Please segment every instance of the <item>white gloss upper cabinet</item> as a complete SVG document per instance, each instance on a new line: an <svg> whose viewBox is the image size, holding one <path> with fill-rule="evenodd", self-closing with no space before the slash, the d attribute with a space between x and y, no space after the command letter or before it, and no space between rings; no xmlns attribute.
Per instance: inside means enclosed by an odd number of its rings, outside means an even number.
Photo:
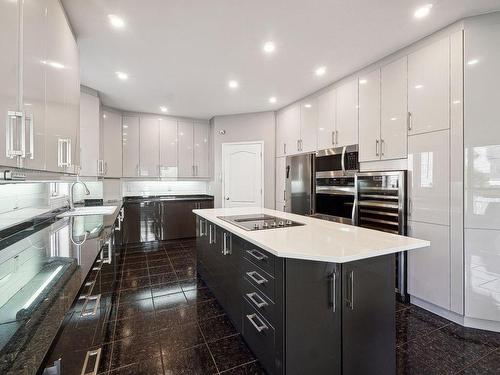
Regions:
<svg viewBox="0 0 500 375"><path fill-rule="evenodd" d="M465 201L465 226L469 228L495 229L500 231L500 122L498 113L500 80L500 19L491 17L488 22L472 23L466 27L464 32L465 44L464 84L465 90L464 97L465 109L464 113L465 179L464 183Z"/></svg>
<svg viewBox="0 0 500 375"><path fill-rule="evenodd" d="M47 27L45 13L47 5L46 0L25 0L22 2L23 14L23 69L22 73L23 77L22 81L23 85L22 110L25 114L26 118L26 125L28 129L26 143L26 157L22 159L22 167L39 170L45 169L45 151L46 133L47 127L45 123L45 110L46 104L45 99L46 69L51 68L40 62L46 60L46 52L45 43L43 43L43 31ZM7 53L1 58L9 60ZM2 21L2 34L5 26ZM2 78L2 86L4 81Z"/></svg>
<svg viewBox="0 0 500 375"><path fill-rule="evenodd" d="M380 132L381 142L381 159L385 160L392 159L407 158L407 113L408 109L407 100L407 56L389 64L381 68L381 128ZM360 138L362 132L360 129Z"/></svg>
<svg viewBox="0 0 500 375"><path fill-rule="evenodd" d="M277 135L276 139L277 147L277 156L290 155L299 153L299 142L300 136L300 123L301 109L299 104L294 104L279 111L277 115Z"/></svg>
<svg viewBox="0 0 500 375"><path fill-rule="evenodd" d="M410 136L408 140L408 215L410 220L415 221L445 225L449 225L450 205L450 183L449 130L441 131Z"/></svg>
<svg viewBox="0 0 500 375"><path fill-rule="evenodd" d="M412 237L418 238L430 241L431 247L409 252L408 259L408 291L411 295L446 309L450 309L451 300L450 287L451 274L450 267L450 230L449 226L424 223L410 221L408 224L408 235Z"/></svg>
<svg viewBox="0 0 500 375"><path fill-rule="evenodd" d="M159 141L159 130L160 132L159 124L160 122L158 116L141 116L140 121L140 144L139 148L140 152L140 177L158 177L160 168L159 163L159 150L160 146Z"/></svg>
<svg viewBox="0 0 500 375"><path fill-rule="evenodd" d="M276 176L275 201L281 204L276 203L277 207L284 204L286 199L285 195L286 173L286 157L277 157L276 160Z"/></svg>
<svg viewBox="0 0 500 375"><path fill-rule="evenodd" d="M177 155L177 120L165 117L163 117L160 122L160 137L159 135L160 143L160 177L177 177L177 162L178 164Z"/></svg>
<svg viewBox="0 0 500 375"><path fill-rule="evenodd" d="M122 118L121 114L113 111L104 111L103 114L101 123L102 129L101 128L102 140L102 172L106 178L118 178L122 177Z"/></svg>
<svg viewBox="0 0 500 375"><path fill-rule="evenodd" d="M335 138L336 134L336 89L331 89L317 97L317 103L318 109L317 132L317 149L322 150L334 147L336 146Z"/></svg>
<svg viewBox="0 0 500 375"><path fill-rule="evenodd" d="M194 172L194 163L193 142L194 132L193 125L193 121L183 120L179 120L177 124L178 128L178 177L193 177L195 173Z"/></svg>
<svg viewBox="0 0 500 375"><path fill-rule="evenodd" d="M0 23L2 30L0 34L0 47L3 52L0 61L0 121L4 122L9 111L17 111L17 103L19 94L18 85L18 58L19 42L18 38L19 2L13 1L0 1ZM13 166L17 165L17 158L7 157L6 143L7 129L2 125L0 135L0 165ZM14 127L14 120L11 120L12 127ZM20 128L20 124L15 128Z"/></svg>
<svg viewBox="0 0 500 375"><path fill-rule="evenodd" d="M354 144L358 144L358 80L355 79L337 87L336 123L336 129L337 133L336 138L336 146L345 146Z"/></svg>
<svg viewBox="0 0 500 375"><path fill-rule="evenodd" d="M139 152L140 136L140 121L138 116L122 116L122 125L123 129L122 138L123 166L123 177L139 177L139 168L140 156Z"/></svg>
<svg viewBox="0 0 500 375"><path fill-rule="evenodd" d="M413 53L408 56L408 114L409 118L408 130L409 134L415 134L449 128L450 92L450 41L448 36L423 48Z"/></svg>
<svg viewBox="0 0 500 375"><path fill-rule="evenodd" d="M380 69L374 71L363 75L359 79L359 161L362 162L366 161L379 160L383 152L382 147L382 141L380 135Z"/></svg>
<svg viewBox="0 0 500 375"><path fill-rule="evenodd" d="M80 140L81 144L80 151L80 176L99 176L100 145L102 143L100 127L100 102L98 97L89 93L81 92L80 101ZM121 136L118 141L120 152L121 150Z"/></svg>
<svg viewBox="0 0 500 375"><path fill-rule="evenodd" d="M209 152L209 131L210 127L208 122L200 121L195 121L193 127L193 151L194 177L210 177L209 165L209 161L210 157Z"/></svg>
<svg viewBox="0 0 500 375"><path fill-rule="evenodd" d="M317 138L316 134L318 121L318 102L317 98L313 97L300 102L300 138L298 142L297 148L298 152L311 152L317 150Z"/></svg>

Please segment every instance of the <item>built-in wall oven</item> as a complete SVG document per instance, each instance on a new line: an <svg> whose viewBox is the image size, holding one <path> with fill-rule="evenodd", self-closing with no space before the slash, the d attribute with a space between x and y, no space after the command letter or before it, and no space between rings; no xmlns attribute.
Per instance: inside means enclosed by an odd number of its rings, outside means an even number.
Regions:
<svg viewBox="0 0 500 375"><path fill-rule="evenodd" d="M313 216L324 219L354 225L356 225L357 220L355 175L358 170L358 145L354 145L344 147L336 148L320 151L316 154L315 163L315 212Z"/></svg>
<svg viewBox="0 0 500 375"><path fill-rule="evenodd" d="M357 184L357 217L359 226L391 233L402 235L406 235L407 228L406 215L406 171L385 171L383 172L366 172L358 173L356 178ZM406 301L408 300L407 287L407 259L406 252L396 254L395 277L396 292L399 299Z"/></svg>

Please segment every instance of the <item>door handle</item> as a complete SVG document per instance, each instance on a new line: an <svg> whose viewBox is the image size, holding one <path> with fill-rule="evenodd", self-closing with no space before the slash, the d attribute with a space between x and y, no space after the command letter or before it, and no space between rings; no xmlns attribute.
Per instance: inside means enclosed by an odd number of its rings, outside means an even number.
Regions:
<svg viewBox="0 0 500 375"><path fill-rule="evenodd" d="M335 143L337 146L338 142L338 130L335 130L335 136L336 134L335 139Z"/></svg>
<svg viewBox="0 0 500 375"><path fill-rule="evenodd" d="M330 297L329 306L332 310L332 312L336 312L336 273L334 272L328 276L329 282L330 291L329 295Z"/></svg>
<svg viewBox="0 0 500 375"><path fill-rule="evenodd" d="M283 144L284 151L284 155L286 155L286 143Z"/></svg>
<svg viewBox="0 0 500 375"><path fill-rule="evenodd" d="M385 142L382 138L380 141L380 150L381 156L384 156L384 146Z"/></svg>
<svg viewBox="0 0 500 375"><path fill-rule="evenodd" d="M265 254L262 253L255 249L251 249L253 250L247 250L246 252L254 258L259 261L262 261L268 258Z"/></svg>
<svg viewBox="0 0 500 375"><path fill-rule="evenodd" d="M252 292L245 295L252 301L252 303L259 309L265 306L268 306L268 303L261 297L255 292ZM257 301L256 297L259 297L257 298L261 300L259 301Z"/></svg>
<svg viewBox="0 0 500 375"><path fill-rule="evenodd" d="M407 117L407 122L408 130L411 131L412 129L413 124L411 123L413 122L412 119L412 113L410 112L408 112Z"/></svg>
<svg viewBox="0 0 500 375"><path fill-rule="evenodd" d="M250 271L245 274L253 280L253 281L259 285L261 285L268 282L268 280L261 275L256 271Z"/></svg>
<svg viewBox="0 0 500 375"><path fill-rule="evenodd" d="M31 115L25 115L25 122L27 119L28 123L29 141L29 152L24 154L29 154L29 159L34 159L34 118L33 114L29 114Z"/></svg>
<svg viewBox="0 0 500 375"><path fill-rule="evenodd" d="M347 297L346 301L347 307L351 309L352 310L354 310L354 271L350 271L349 275L348 276L347 289L348 287L347 293Z"/></svg>
<svg viewBox="0 0 500 375"><path fill-rule="evenodd" d="M376 156L379 156L379 141L377 138L376 143Z"/></svg>
<svg viewBox="0 0 500 375"><path fill-rule="evenodd" d="M253 313L255 314L246 315L247 318L254 327L259 333L264 330L268 329L268 326L259 318L257 314ZM259 324L254 321L257 320L259 321Z"/></svg>
<svg viewBox="0 0 500 375"><path fill-rule="evenodd" d="M81 374L84 375L97 375L97 374L99 367L102 348L98 348L98 349L87 351L84 362ZM91 372L86 372L86 371L90 357L94 357L95 356L96 357L93 369Z"/></svg>
<svg viewBox="0 0 500 375"><path fill-rule="evenodd" d="M95 316L99 307L100 304L101 294L97 294L99 295L85 297L87 298L86 299L82 307L80 314L81 317L91 316ZM87 310L87 306L90 301L95 301L95 304L93 308Z"/></svg>
<svg viewBox="0 0 500 375"><path fill-rule="evenodd" d="M226 197L226 200L230 200L230 197Z"/></svg>
<svg viewBox="0 0 500 375"><path fill-rule="evenodd" d="M331 134L331 139L332 145L335 145L335 131L332 131Z"/></svg>
<svg viewBox="0 0 500 375"><path fill-rule="evenodd" d="M11 158L11 159L17 156L25 157L25 132L24 125L25 121L23 112L11 111L7 111L6 128L6 157ZM21 137L20 141L16 142L19 145L20 149L16 149L14 138L16 133ZM19 120L21 124L21 131L19 131Z"/></svg>

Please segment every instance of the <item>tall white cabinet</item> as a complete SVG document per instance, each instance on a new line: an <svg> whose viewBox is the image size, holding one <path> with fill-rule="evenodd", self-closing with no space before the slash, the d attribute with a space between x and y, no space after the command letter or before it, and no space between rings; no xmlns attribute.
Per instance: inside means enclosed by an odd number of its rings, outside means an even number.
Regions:
<svg viewBox="0 0 500 375"><path fill-rule="evenodd" d="M80 98L80 139L81 143L80 152L80 176L99 176L100 160L101 131L100 124L101 120L100 103L99 97L95 94L82 91ZM119 150L121 150L121 140L119 140Z"/></svg>
<svg viewBox="0 0 500 375"><path fill-rule="evenodd" d="M174 178L178 176L177 169L178 162L177 147L177 120L165 117L160 118L159 138L160 142L159 158L160 170L160 177L169 177Z"/></svg>
<svg viewBox="0 0 500 375"><path fill-rule="evenodd" d="M354 79L343 84L337 88L336 117L336 146L340 147L349 145L358 144L358 79Z"/></svg>
<svg viewBox="0 0 500 375"><path fill-rule="evenodd" d="M139 168L140 158L139 148L140 142L140 121L139 116L133 115L124 115L122 118L122 128L123 126L122 139L123 167L122 174L123 177L140 177L140 172Z"/></svg>
<svg viewBox="0 0 500 375"><path fill-rule="evenodd" d="M147 116L141 116L140 121L140 130L139 135L140 139L139 146L139 159L140 177L158 177L160 173L159 157L160 155L160 141L159 137L160 131L160 120L157 116L149 115Z"/></svg>
<svg viewBox="0 0 500 375"><path fill-rule="evenodd" d="M122 117L120 113L113 110L103 110L101 117L101 156L99 168L99 174L107 178L120 178L122 175Z"/></svg>
<svg viewBox="0 0 500 375"><path fill-rule="evenodd" d="M334 147L336 146L336 89L331 88L317 97L317 103L318 107L317 136L317 149L322 150Z"/></svg>

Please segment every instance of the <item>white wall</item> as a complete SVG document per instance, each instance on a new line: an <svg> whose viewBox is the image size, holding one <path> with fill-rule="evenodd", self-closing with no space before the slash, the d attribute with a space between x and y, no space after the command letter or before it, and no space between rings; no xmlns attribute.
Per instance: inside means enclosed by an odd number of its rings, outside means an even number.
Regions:
<svg viewBox="0 0 500 375"><path fill-rule="evenodd" d="M221 207L222 203L222 144L231 142L260 141L264 141L264 204L266 208L274 209L275 201L275 112L261 112L258 113L222 116L217 116L212 119L211 124L213 155L214 164L213 177L214 179L210 186L210 193L214 195L215 199L214 203L215 207ZM225 130L225 134L221 135L220 130Z"/></svg>

